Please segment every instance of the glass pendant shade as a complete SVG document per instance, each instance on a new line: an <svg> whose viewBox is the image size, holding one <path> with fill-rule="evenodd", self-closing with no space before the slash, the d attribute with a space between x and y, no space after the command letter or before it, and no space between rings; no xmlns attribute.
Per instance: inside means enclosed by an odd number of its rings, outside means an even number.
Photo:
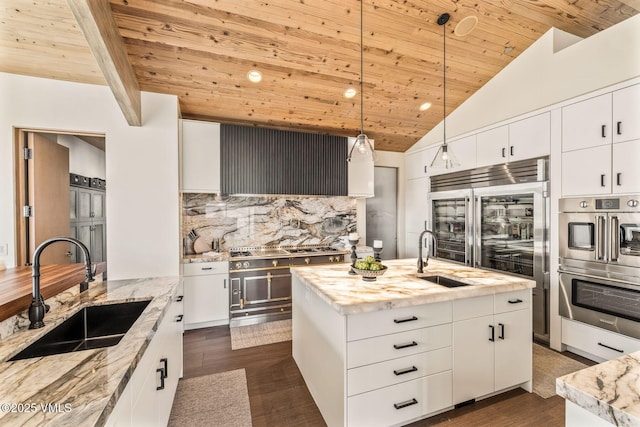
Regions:
<svg viewBox="0 0 640 427"><path fill-rule="evenodd" d="M449 150L447 143L445 141L439 148L430 166L434 168L440 168L449 169L461 166L453 152Z"/></svg>
<svg viewBox="0 0 640 427"><path fill-rule="evenodd" d="M368 138L364 133L360 133L356 138L354 143L349 152L348 161L352 162L356 161L374 161L376 156L374 151L373 146Z"/></svg>

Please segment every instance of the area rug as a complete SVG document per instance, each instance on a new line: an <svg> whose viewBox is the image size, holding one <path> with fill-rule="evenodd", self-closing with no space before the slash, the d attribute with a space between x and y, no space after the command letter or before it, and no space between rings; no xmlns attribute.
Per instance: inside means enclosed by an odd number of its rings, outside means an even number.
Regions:
<svg viewBox="0 0 640 427"><path fill-rule="evenodd" d="M546 399L556 395L556 378L583 369L587 367L587 365L541 345L533 343L533 392Z"/></svg>
<svg viewBox="0 0 640 427"><path fill-rule="evenodd" d="M239 369L226 372L199 377L180 379L178 385L168 425L172 427L182 427L186 426L193 427L218 426L223 427L252 427L252 423L245 369Z"/></svg>
<svg viewBox="0 0 640 427"><path fill-rule="evenodd" d="M233 350L292 340L291 327L291 319L286 320L282 320L250 325L235 327L230 328L231 336L231 346Z"/></svg>

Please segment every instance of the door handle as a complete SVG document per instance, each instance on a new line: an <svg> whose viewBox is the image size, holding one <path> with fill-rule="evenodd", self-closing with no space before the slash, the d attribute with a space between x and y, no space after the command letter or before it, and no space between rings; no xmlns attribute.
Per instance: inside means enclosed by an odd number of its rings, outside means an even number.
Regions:
<svg viewBox="0 0 640 427"><path fill-rule="evenodd" d="M504 334L505 329L505 325L501 323L499 323L500 331L498 338L503 340L505 339Z"/></svg>
<svg viewBox="0 0 640 427"><path fill-rule="evenodd" d="M596 217L596 231L595 254L596 260L604 260L605 244L605 227L606 221L604 216L600 215Z"/></svg>
<svg viewBox="0 0 640 427"><path fill-rule="evenodd" d="M165 387L165 381L164 383L165 378L165 374L163 368L158 368L157 370L156 368L156 373L160 373L160 386L158 386L157 385L156 390L163 390Z"/></svg>
<svg viewBox="0 0 640 427"><path fill-rule="evenodd" d="M489 325L489 327L491 331L491 335L488 341L495 342L495 329L493 325Z"/></svg>
<svg viewBox="0 0 640 427"><path fill-rule="evenodd" d="M601 128L601 136L602 138L606 138L606 125L602 125Z"/></svg>
<svg viewBox="0 0 640 427"><path fill-rule="evenodd" d="M605 187L606 186L605 183L605 174L601 174L600 179L600 183L601 187Z"/></svg>
<svg viewBox="0 0 640 427"><path fill-rule="evenodd" d="M514 146L512 146L514 145L510 146L510 156L513 156L514 154Z"/></svg>
<svg viewBox="0 0 640 427"><path fill-rule="evenodd" d="M505 158L506 156L506 149L504 147L501 149L502 157Z"/></svg>
<svg viewBox="0 0 640 427"><path fill-rule="evenodd" d="M616 182L618 186L621 186L621 177L622 173L617 173L616 176Z"/></svg>
<svg viewBox="0 0 640 427"><path fill-rule="evenodd" d="M610 261L617 262L619 257L619 245L620 245L618 228L619 230L619 220L617 216L612 216L610 219Z"/></svg>
<svg viewBox="0 0 640 427"><path fill-rule="evenodd" d="M620 135L622 135L622 131L621 126L622 122L620 121L618 121L616 125L617 134Z"/></svg>
<svg viewBox="0 0 640 427"><path fill-rule="evenodd" d="M167 376L168 378L168 359L166 358L162 358L161 357L160 362L163 363L163 368L161 368L165 371L163 373L166 379Z"/></svg>

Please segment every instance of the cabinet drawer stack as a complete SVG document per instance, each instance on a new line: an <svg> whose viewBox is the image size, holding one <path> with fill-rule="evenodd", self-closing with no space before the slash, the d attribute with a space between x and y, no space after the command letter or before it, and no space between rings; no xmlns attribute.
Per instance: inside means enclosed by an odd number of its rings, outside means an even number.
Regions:
<svg viewBox="0 0 640 427"><path fill-rule="evenodd" d="M451 367L452 354L451 345L451 329L452 307L451 301L434 304L381 311L349 316L347 322L347 398L348 426L393 425L409 421L450 406L452 382Z"/></svg>

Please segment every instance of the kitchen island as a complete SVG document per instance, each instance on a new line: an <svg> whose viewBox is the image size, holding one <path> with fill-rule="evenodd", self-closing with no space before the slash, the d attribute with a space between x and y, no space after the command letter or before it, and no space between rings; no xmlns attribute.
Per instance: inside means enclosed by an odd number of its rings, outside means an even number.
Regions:
<svg viewBox="0 0 640 427"><path fill-rule="evenodd" d="M640 426L640 351L592 366L556 379L556 393L566 399L566 427L581 427L586 425L596 427L604 427L613 425L623 427Z"/></svg>
<svg viewBox="0 0 640 427"><path fill-rule="evenodd" d="M182 327L178 321L183 308L178 295L181 291L179 278L175 277L110 281L90 283L87 291L80 293L77 286L46 300L53 307L45 316L43 329L27 330L28 321L23 313L6 320L16 326L11 334L3 338L0 348L0 382L3 386L0 395L0 425L40 426L45 425L64 426L139 425L159 425L166 422L182 367ZM12 357L86 306L149 300L147 306L119 343L110 347L10 361ZM163 368L162 380L157 372Z"/></svg>
<svg viewBox="0 0 640 427"><path fill-rule="evenodd" d="M374 282L364 282L361 277L348 274L349 266L345 264L293 268L293 356L318 407L329 426L376 426L401 425L450 409L458 404L490 396L519 386L531 391L532 326L531 305L531 290L535 285L535 281L431 259L423 274L416 274L416 259L384 261L388 270ZM427 276L440 276L462 282L467 286L447 287L424 280Z"/></svg>

